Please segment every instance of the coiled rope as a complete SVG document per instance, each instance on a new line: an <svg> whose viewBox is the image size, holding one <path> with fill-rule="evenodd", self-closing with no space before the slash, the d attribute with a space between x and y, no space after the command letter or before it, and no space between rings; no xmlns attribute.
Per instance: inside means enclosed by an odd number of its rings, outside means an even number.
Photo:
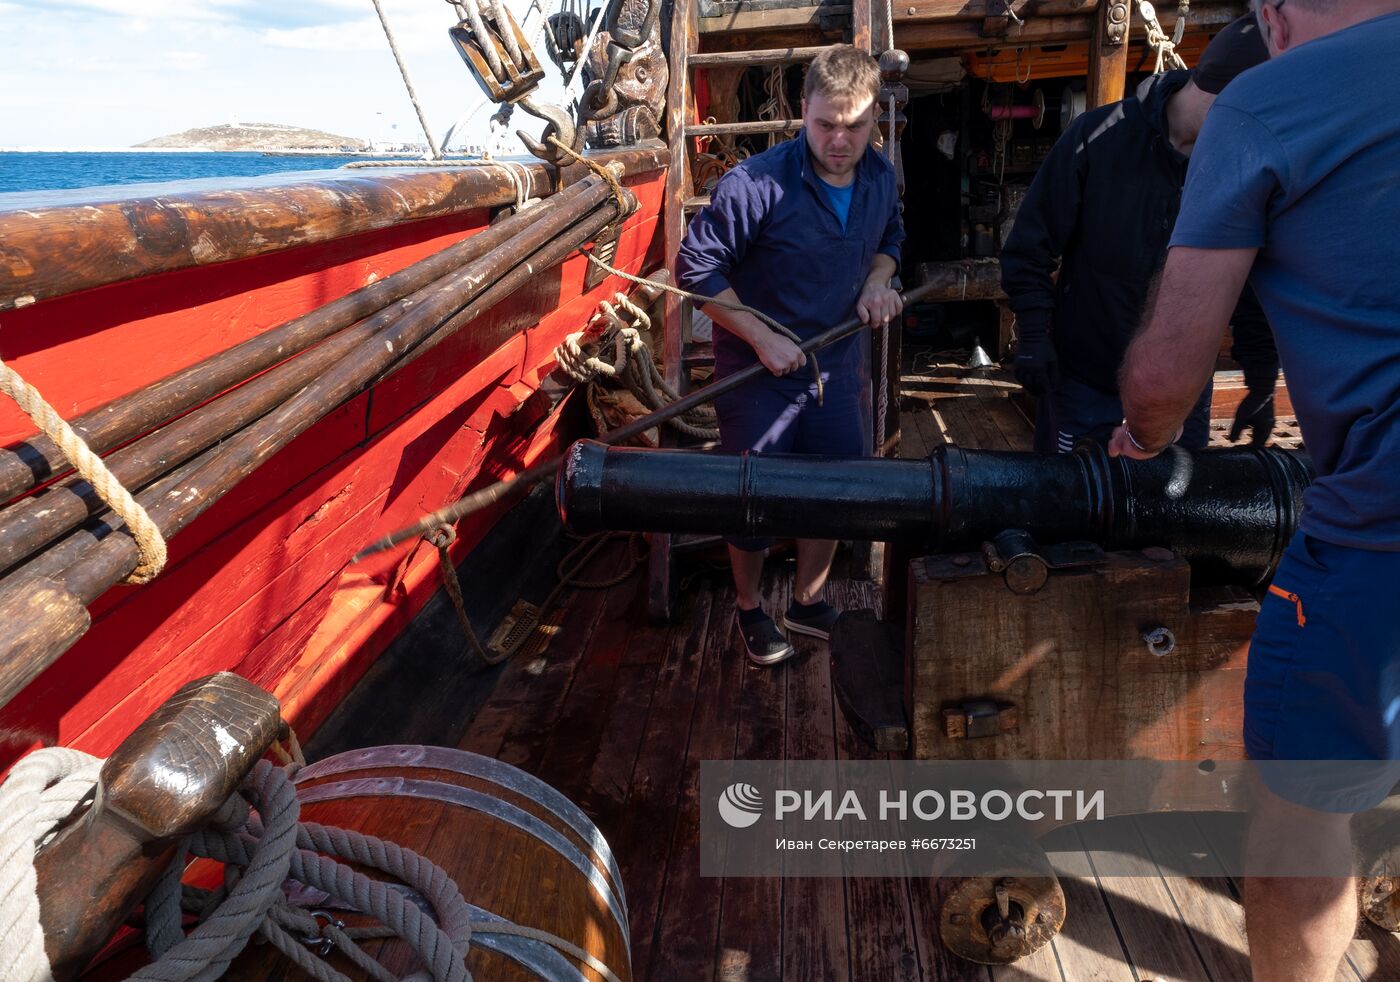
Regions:
<svg viewBox="0 0 1400 982"><path fill-rule="evenodd" d="M615 379L626 387L648 411L664 409L681 397L666 382L640 332L651 328L649 314L619 291L611 301L601 300L594 320L603 320L604 326L596 346L598 354L591 353L583 347L584 339L591 331L591 326L566 336L554 353L557 365L581 384L595 383L602 378ZM684 415L666 420L667 424L681 432L700 440L711 441L719 439L714 406L699 406ZM612 361L603 360L600 353L612 346ZM634 319L631 324L625 321L618 311L619 307Z"/></svg>
<svg viewBox="0 0 1400 982"><path fill-rule="evenodd" d="M435 982L472 982L465 963L473 931L529 937L587 964L610 982L620 980L594 955L548 932L492 918L475 917L449 874L426 858L397 844L352 830L299 821L300 809L291 776L303 762L294 741L287 768L260 760L207 828L186 839L146 900L147 943L153 962L130 977L139 982L215 982L257 933L319 982L351 982L306 945L315 944L323 957L336 949L378 982L398 982L397 978L357 946L356 939L400 937L414 949ZM103 761L67 748L48 748L30 754L15 765L0 788L0 982L50 982L53 973L45 951L34 866L36 852L57 827L92 799ZM291 904L282 887L289 880L329 895L330 903L376 920L382 927L347 927L327 914ZM225 864L223 885L211 891L181 884L187 856L207 857ZM349 863L384 873L420 894L432 908L431 917L392 884L359 873ZM199 922L187 935L182 928L182 915L194 914Z"/></svg>
<svg viewBox="0 0 1400 982"><path fill-rule="evenodd" d="M125 522L137 545L140 557L139 565L125 578L127 583L144 584L158 576L167 562L167 546L161 531L146 510L116 478L101 459L43 397L12 368L0 360L0 391L12 399L40 430L58 446L65 457L105 504Z"/></svg>

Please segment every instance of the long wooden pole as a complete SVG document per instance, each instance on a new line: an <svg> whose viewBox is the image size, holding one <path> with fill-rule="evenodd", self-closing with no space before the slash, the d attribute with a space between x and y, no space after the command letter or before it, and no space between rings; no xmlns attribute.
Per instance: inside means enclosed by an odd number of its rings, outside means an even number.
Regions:
<svg viewBox="0 0 1400 982"><path fill-rule="evenodd" d="M483 232L453 245L394 274L145 387L73 419L70 423L93 451L101 453L147 431L400 300L429 283L482 256L496 245ZM36 435L0 450L0 502L6 501L71 468L55 444L43 435ZM520 230L535 220L538 209L533 207L493 227Z"/></svg>
<svg viewBox="0 0 1400 982"><path fill-rule="evenodd" d="M585 244L619 216L608 186L590 179L585 189L566 206L522 232L520 246L529 248L530 256L501 275L483 275L482 263L474 264L473 282L462 284L477 295L444 324L423 306L402 316L392 328L354 352L287 403L173 476L168 475L158 496L148 490L137 497L168 539L179 532L250 472L432 334L458 330ZM61 587L63 596L47 600L65 610L75 601L84 607L129 573L139 560L135 542L127 533L98 527L77 532L55 550L73 561L60 570L49 553L42 554L0 584L0 611L11 609L41 588ZM0 641L0 705L9 700L81 637L88 627L84 619L66 618L49 622L49 630L28 633L21 649L7 638ZM30 605L30 616L43 616Z"/></svg>
<svg viewBox="0 0 1400 982"><path fill-rule="evenodd" d="M520 488L531 485L556 473L567 455L560 455L524 471L514 477L475 492L409 526L388 535L368 545L352 558L352 563L421 535L442 524L453 522L493 504ZM769 371L760 363L754 363L702 389L691 392L662 409L632 421L599 437L599 442L612 445L631 439L664 422L711 401ZM798 347L809 353L855 334L867 326L857 318L853 318L801 343ZM902 296L906 305L922 300L933 287L921 285L904 292Z"/></svg>
<svg viewBox="0 0 1400 982"><path fill-rule="evenodd" d="M495 263L509 258L511 238L569 202L584 186L575 186L474 236L469 250L452 247L453 261L441 260L440 253L426 269L445 272L353 327L339 333L310 350L275 367L245 385L108 456L104 463L127 489L138 489L277 407L357 347L394 324L408 310L437 302L444 320L454 312L442 300L466 301L456 292L464 265L490 255ZM87 482L74 477L0 511L0 570L9 568L106 507Z"/></svg>

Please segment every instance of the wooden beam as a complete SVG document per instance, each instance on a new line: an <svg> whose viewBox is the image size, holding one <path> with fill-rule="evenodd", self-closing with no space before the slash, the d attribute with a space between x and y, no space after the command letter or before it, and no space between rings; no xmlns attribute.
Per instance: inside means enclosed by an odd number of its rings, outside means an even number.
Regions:
<svg viewBox="0 0 1400 982"><path fill-rule="evenodd" d="M689 60L699 48L695 0L673 0L670 15L671 33L668 57L670 74L668 82L666 132L671 159L667 174L663 221L665 264L674 282L678 255L686 227L685 200L691 196L690 155L691 143L685 130L692 115L691 68ZM656 535L651 538L648 561L648 611L652 620L669 620L674 592L670 535ZM682 359L686 334L686 314L678 297L667 293L664 303L663 357L665 379L674 391L683 391L684 369Z"/></svg>
<svg viewBox="0 0 1400 982"><path fill-rule="evenodd" d="M717 135L751 135L790 131L795 131L802 127L802 119L788 118L775 120L728 123L697 124L685 128L685 135L689 137Z"/></svg>
<svg viewBox="0 0 1400 982"><path fill-rule="evenodd" d="M854 0L852 11L852 44L858 50L874 54L876 49L873 45L874 34L872 21L874 0Z"/></svg>
<svg viewBox="0 0 1400 982"><path fill-rule="evenodd" d="M747 67L794 63L813 60L819 52L825 50L825 46L809 46L805 47L791 47L749 51L731 51L700 53L692 56L688 61L692 67L730 66Z"/></svg>
<svg viewBox="0 0 1400 982"><path fill-rule="evenodd" d="M508 204L517 194L505 169L463 160L461 167L421 169L395 167L322 171L141 186L139 195L126 186L8 194L0 208L0 238L6 259L0 263L0 311L116 282L181 269L237 261L296 247L317 245L390 226ZM659 147L633 147L591 155L599 163L621 162L629 175L656 171L668 163ZM537 193L548 194L558 186L553 169L537 160L523 164Z"/></svg>
<svg viewBox="0 0 1400 982"><path fill-rule="evenodd" d="M1131 17L1127 0L1106 0L1101 6L1095 25L1094 38L1090 45L1087 99L1087 108L1091 109L1123 100L1125 93Z"/></svg>

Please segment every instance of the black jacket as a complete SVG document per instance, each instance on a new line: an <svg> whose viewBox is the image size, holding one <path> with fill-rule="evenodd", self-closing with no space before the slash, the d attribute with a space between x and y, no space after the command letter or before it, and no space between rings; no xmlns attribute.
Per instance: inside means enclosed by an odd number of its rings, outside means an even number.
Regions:
<svg viewBox="0 0 1400 982"><path fill-rule="evenodd" d="M1048 329L1054 340L1061 373L1108 393L1116 393L1119 367L1142 318L1150 281L1164 263L1172 230L1180 208L1188 160L1169 143L1166 103L1190 79L1188 71L1175 71L1148 80L1135 97L1082 114L1066 129L1037 173L1001 254L1002 283L1024 336ZM1277 356L1268 325L1248 286L1233 319L1236 341L1233 353L1249 377L1272 385L1277 372Z"/></svg>

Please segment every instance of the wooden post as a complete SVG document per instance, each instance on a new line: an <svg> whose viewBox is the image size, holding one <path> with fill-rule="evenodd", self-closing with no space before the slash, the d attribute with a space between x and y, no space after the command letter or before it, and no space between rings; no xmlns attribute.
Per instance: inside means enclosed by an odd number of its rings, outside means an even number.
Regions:
<svg viewBox="0 0 1400 982"><path fill-rule="evenodd" d="M131 734L103 764L95 804L40 850L35 863L47 953L57 979L75 979L95 953L104 946L134 906L145 897L173 857L177 840L203 827L236 790L243 777L269 748L282 728L278 702L272 695L232 673L220 673L185 685Z"/></svg>
<svg viewBox="0 0 1400 982"><path fill-rule="evenodd" d="M854 0L852 11L852 44L859 50L874 54L878 53L874 44L873 15L873 8L879 0Z"/></svg>
<svg viewBox="0 0 1400 982"><path fill-rule="evenodd" d="M694 0L672 0L666 128L670 156L664 208L665 263L675 282L677 256L685 233L685 200L691 192L689 145L685 128L692 114L689 57L698 49L698 26ZM665 298L663 352L665 380L676 392L684 392L683 351L689 332L690 313L680 298L668 294ZM650 539L648 613L654 621L670 620L674 592L670 535L658 534ZM667 428L662 427L661 433L664 441Z"/></svg>
<svg viewBox="0 0 1400 982"><path fill-rule="evenodd" d="M1087 97L1089 109L1120 101L1125 95L1127 61L1129 50L1130 9L1127 0L1103 0L1099 6L1099 13L1095 23L1095 35L1091 42Z"/></svg>

